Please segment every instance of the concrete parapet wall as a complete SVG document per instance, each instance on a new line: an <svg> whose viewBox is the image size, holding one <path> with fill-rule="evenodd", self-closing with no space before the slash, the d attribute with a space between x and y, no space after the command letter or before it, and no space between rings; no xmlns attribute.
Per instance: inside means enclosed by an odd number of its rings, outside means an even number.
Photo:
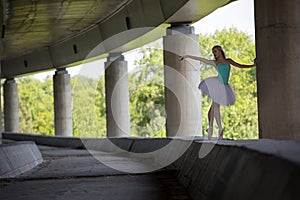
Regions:
<svg viewBox="0 0 300 200"><path fill-rule="evenodd" d="M205 199L230 200L234 199L238 200L266 199L278 200L285 199L300 199L300 195L299 191L300 185L300 162L289 158L285 158L285 154L292 154L299 153L299 146L293 149L293 145L283 151L277 151L281 147L271 146L266 140L265 143L261 143L261 147L268 149L268 153L262 151L262 148L252 149L248 148L247 144L243 145L226 144L218 143L212 149L205 157L199 159L199 152L201 148L206 143L202 142L194 142L185 154L175 163L175 167L178 171L178 180L187 188L188 192L193 199Z"/></svg>
<svg viewBox="0 0 300 200"><path fill-rule="evenodd" d="M80 139L80 138L67 137L59 136L53 137L40 135L30 134L9 133L3 133L3 138L18 141L34 141L36 144L41 145L53 146L60 147L67 147L78 148L82 147L82 143Z"/></svg>
<svg viewBox="0 0 300 200"><path fill-rule="evenodd" d="M44 161L41 154L34 142L13 142L15 143L4 144L0 145L0 178L7 178L14 177L31 169Z"/></svg>
<svg viewBox="0 0 300 200"><path fill-rule="evenodd" d="M86 149L102 151L110 152L113 151L118 151L122 150L129 151L135 138L107 138L103 139L85 138L68 137L60 136L48 136L32 134L5 133L3 133L3 138L11 140L20 141L34 141L36 144L41 145L51 146L58 147L64 147L82 149Z"/></svg>
<svg viewBox="0 0 300 200"><path fill-rule="evenodd" d="M89 138L64 137L62 136L47 136L32 134L5 133L3 133L3 138L18 141L33 141L39 145L43 145L59 147L82 148L86 148L86 149L103 151L108 152L113 152L123 150L138 153L142 153L154 151L168 144L171 139L167 138L158 138L154 139L144 138L118 138L116 137L99 139Z"/></svg>

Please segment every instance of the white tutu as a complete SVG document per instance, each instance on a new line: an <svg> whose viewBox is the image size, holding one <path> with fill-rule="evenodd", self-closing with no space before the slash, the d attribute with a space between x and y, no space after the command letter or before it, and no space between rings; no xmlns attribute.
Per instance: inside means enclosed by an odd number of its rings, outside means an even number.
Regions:
<svg viewBox="0 0 300 200"><path fill-rule="evenodd" d="M212 99L212 101L217 103L223 105L227 106L232 105L235 103L236 99L234 92L229 84L225 85L220 82L217 77L210 77L208 78L207 78L202 81L201 82L198 87L201 91Z"/></svg>

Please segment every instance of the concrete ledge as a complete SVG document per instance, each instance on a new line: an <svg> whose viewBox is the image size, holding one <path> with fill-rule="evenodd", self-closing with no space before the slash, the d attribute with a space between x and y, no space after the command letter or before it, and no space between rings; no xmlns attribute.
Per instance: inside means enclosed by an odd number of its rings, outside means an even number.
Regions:
<svg viewBox="0 0 300 200"><path fill-rule="evenodd" d="M155 151L163 147L168 144L171 140L170 138L136 138L133 143L131 148L130 151L136 153L146 153Z"/></svg>
<svg viewBox="0 0 300 200"><path fill-rule="evenodd" d="M9 133L3 133L3 138L5 139L19 141L34 141L38 145L42 145L58 147L64 147L82 149L94 150L110 152L113 151L123 151L121 150L129 151L135 138L107 138L103 139L81 138L70 137L54 136L48 136L32 134Z"/></svg>
<svg viewBox="0 0 300 200"><path fill-rule="evenodd" d="M243 199L270 199L274 200L289 199L300 199L300 195L299 191L300 185L300 166L299 162L284 157L289 154L300 154L298 142L295 149L291 144L289 148L283 149L276 141L251 141L251 148L247 147L250 143L243 141L222 141L216 144L202 141L193 143L185 154L178 160L174 163L175 167L178 171L178 179L188 190L188 192L193 199L205 199L230 200L234 199L238 200ZM205 156L199 159L199 151L205 145L212 145L211 151ZM287 147L288 143L296 145L293 141L285 141ZM274 145L276 142L278 146Z"/></svg>
<svg viewBox="0 0 300 200"><path fill-rule="evenodd" d="M43 162L43 159L41 154L34 142L16 142L14 143L4 144L0 145L0 178L9 178L14 177L31 169Z"/></svg>
<svg viewBox="0 0 300 200"><path fill-rule="evenodd" d="M134 143L134 139L128 138L108 138L98 139L86 138L82 138L81 141L84 148L88 150L93 150L107 152L117 152L130 151L131 148L133 143Z"/></svg>
<svg viewBox="0 0 300 200"><path fill-rule="evenodd" d="M9 133L3 133L3 138L6 139L18 141L33 141L37 144L39 145L43 145L59 147L65 147L78 148L82 148L83 146L82 142L81 142L80 138L66 137L57 136L55 137L47 136L32 134Z"/></svg>

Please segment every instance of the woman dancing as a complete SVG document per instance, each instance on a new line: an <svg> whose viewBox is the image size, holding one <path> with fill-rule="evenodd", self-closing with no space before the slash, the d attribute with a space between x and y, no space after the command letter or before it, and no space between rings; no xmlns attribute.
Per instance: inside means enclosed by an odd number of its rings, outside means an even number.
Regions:
<svg viewBox="0 0 300 200"><path fill-rule="evenodd" d="M197 60L206 64L214 66L218 73L218 77L210 77L203 80L199 85L199 89L206 95L212 99L212 104L208 112L208 118L209 126L207 130L208 135L208 139L211 139L213 132L213 121L215 117L219 130L219 138L222 139L223 137L223 129L221 121L220 106L221 105L229 106L234 104L236 100L234 92L232 88L228 82L229 81L231 65L240 68L249 68L257 66L254 59L254 64L248 65L241 64L236 62L229 58L226 58L225 54L221 46L217 45L212 48L212 52L214 56L215 60L210 60L200 57L188 55L179 56L181 60L188 58L192 59Z"/></svg>

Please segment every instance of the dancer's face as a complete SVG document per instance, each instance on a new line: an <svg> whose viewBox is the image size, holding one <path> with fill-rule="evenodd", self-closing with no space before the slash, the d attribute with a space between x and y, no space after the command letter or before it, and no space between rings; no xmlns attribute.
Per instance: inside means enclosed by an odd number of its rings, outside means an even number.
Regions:
<svg viewBox="0 0 300 200"><path fill-rule="evenodd" d="M215 48L212 50L212 52L215 58L216 59L220 58L221 55L222 57L221 52L219 49Z"/></svg>

